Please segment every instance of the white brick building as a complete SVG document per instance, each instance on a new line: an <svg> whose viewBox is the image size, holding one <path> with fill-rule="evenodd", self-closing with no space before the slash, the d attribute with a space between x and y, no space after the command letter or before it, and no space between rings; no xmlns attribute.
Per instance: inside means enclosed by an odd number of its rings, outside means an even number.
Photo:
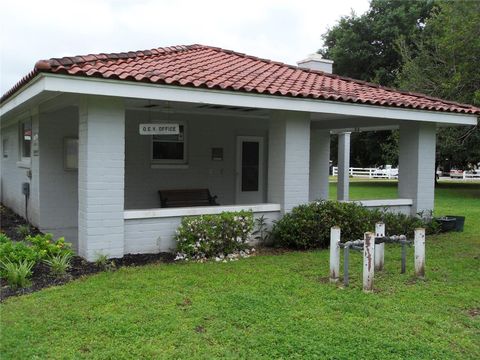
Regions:
<svg viewBox="0 0 480 360"><path fill-rule="evenodd" d="M92 261L100 253L116 258L128 253L168 251L174 249L173 234L183 216L252 208L256 216L265 215L271 222L300 203L328 197L328 184L331 132L340 133L339 167L348 168L348 132L400 128L400 167L398 199L370 202L371 207L391 206L393 210L411 213L433 209L434 189L435 130L437 126L476 125L480 109L419 95L402 93L315 70L294 67L206 46L195 45L128 53L91 55L38 62L32 72L1 98L0 104L1 148L1 201L44 231L64 236L75 244L79 254ZM221 206L161 208L157 190L208 188ZM171 125L174 131L156 135L142 130L142 125ZM340 169L339 198L348 200L348 173ZM22 194L23 183L29 184L29 196ZM314 58L304 65L322 60Z"/></svg>

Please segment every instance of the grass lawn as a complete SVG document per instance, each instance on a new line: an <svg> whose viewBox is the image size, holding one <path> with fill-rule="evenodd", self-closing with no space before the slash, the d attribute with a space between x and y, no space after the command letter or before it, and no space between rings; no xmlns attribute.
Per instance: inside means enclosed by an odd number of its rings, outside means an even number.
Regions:
<svg viewBox="0 0 480 360"><path fill-rule="evenodd" d="M393 245L386 245L386 270L375 277L375 294L364 294L361 290L361 254L351 254L351 288L344 289L328 283L328 251L293 252L281 255L260 256L231 263L181 264L164 264L133 268L124 268L112 273L103 273L22 297L8 299L1 307L1 360L39 358L43 359L220 358L320 358L343 359L365 358L372 359L480 359L480 184L440 184L436 192L436 214L466 215L465 232L427 237L427 277L425 282L413 279L413 249L409 249L407 274L400 275L400 249ZM353 182L351 188L352 198L396 197L396 183L382 182Z"/></svg>

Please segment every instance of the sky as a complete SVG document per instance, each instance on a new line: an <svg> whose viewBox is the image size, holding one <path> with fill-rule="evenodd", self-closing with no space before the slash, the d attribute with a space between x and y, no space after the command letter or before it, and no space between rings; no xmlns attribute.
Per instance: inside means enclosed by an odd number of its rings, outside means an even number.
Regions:
<svg viewBox="0 0 480 360"><path fill-rule="evenodd" d="M294 64L321 48L323 43L321 36L343 16L348 15L353 11L359 16L368 9L369 0L238 0L234 1L202 0L50 0L46 1L32 0L0 0L0 94L4 93L32 69L37 60L66 56L139 50L175 45L201 44L215 46L290 64Z"/></svg>

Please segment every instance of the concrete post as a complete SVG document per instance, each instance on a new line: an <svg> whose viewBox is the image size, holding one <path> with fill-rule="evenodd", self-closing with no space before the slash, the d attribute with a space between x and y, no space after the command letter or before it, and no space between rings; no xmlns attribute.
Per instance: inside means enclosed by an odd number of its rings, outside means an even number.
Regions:
<svg viewBox="0 0 480 360"><path fill-rule="evenodd" d="M384 253L385 243L380 243L382 244L375 244L375 270L381 271L384 267ZM383 223L376 223L375 226L375 237L384 237L385 235L385 224Z"/></svg>
<svg viewBox="0 0 480 360"><path fill-rule="evenodd" d="M268 181L268 191L267 198L268 202L281 204L282 212L285 213L290 211L294 207L308 202L309 196L310 143L310 117L308 113L285 111L273 111L271 115L269 127Z"/></svg>
<svg viewBox="0 0 480 360"><path fill-rule="evenodd" d="M349 200L349 178L350 156L350 132L344 132L338 134L338 171L337 194L337 200Z"/></svg>
<svg viewBox="0 0 480 360"><path fill-rule="evenodd" d="M435 153L436 131L435 124L414 122L405 122L400 125L399 156L399 177L398 190L399 198L412 199L413 203L411 215L415 215L420 212L431 211L434 206L434 189L435 167ZM424 212L424 216L429 215Z"/></svg>
<svg viewBox="0 0 480 360"><path fill-rule="evenodd" d="M82 98L79 110L79 151L78 188L79 208L78 215L79 255L90 261L94 260L100 253L109 257L122 257L124 253L124 185L125 131L125 113L123 100L117 98L89 96Z"/></svg>
<svg viewBox="0 0 480 360"><path fill-rule="evenodd" d="M414 248L415 274L417 277L424 278L425 274L425 228L417 228L414 232Z"/></svg>
<svg viewBox="0 0 480 360"><path fill-rule="evenodd" d="M332 226L330 233L330 282L338 282L339 277L340 261L340 246L339 248L340 241L341 231L338 226Z"/></svg>
<svg viewBox="0 0 480 360"><path fill-rule="evenodd" d="M375 237L373 233L369 232L364 234L363 264L363 289L365 292L369 292L373 291L374 275L374 255Z"/></svg>
<svg viewBox="0 0 480 360"><path fill-rule="evenodd" d="M310 139L310 170L309 193L309 200L312 201L322 199L328 199L329 191L329 171L330 149L330 131L326 130L312 129Z"/></svg>

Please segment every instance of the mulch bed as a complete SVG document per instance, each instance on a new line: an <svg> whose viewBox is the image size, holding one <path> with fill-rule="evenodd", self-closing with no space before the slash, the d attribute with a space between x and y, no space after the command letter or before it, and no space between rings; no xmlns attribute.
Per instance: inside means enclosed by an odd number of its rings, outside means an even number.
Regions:
<svg viewBox="0 0 480 360"><path fill-rule="evenodd" d="M31 235L35 235L41 232L35 227L31 225L22 217L18 215L11 210L0 203L0 232L6 234L10 239L18 241L22 241L23 239L17 230L18 227L24 225L29 225Z"/></svg>
<svg viewBox="0 0 480 360"><path fill-rule="evenodd" d="M20 289L11 289L7 284L6 279L0 279L0 303L9 297L31 293L52 286L61 285L78 278L100 272L106 270L105 266L98 265L95 263L85 261L83 258L76 256L72 258L71 267L68 272L64 277L58 278L52 275L47 265L40 263L36 264L33 270L33 274L31 280L31 287ZM155 263L169 263L174 261L174 254L168 253L159 253L155 254L128 254L121 258L108 260L115 265L106 265L110 271L122 266L138 266ZM0 204L0 232L3 232L13 240L19 241L24 240L17 233L16 228L20 225L25 225L29 223L26 220L16 214L8 208ZM37 229L31 226L32 234L37 234L41 232Z"/></svg>

